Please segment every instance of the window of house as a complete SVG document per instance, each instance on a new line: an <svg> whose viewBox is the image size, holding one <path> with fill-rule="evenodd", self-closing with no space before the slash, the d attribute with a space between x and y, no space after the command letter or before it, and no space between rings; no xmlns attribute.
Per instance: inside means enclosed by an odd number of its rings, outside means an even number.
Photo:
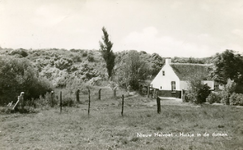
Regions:
<svg viewBox="0 0 243 150"><path fill-rule="evenodd" d="M162 86L160 86L160 89L162 89Z"/></svg>
<svg viewBox="0 0 243 150"><path fill-rule="evenodd" d="M176 90L176 82L175 81L171 81L171 89L172 91Z"/></svg>
<svg viewBox="0 0 243 150"><path fill-rule="evenodd" d="M162 71L162 75L165 76L165 71Z"/></svg>

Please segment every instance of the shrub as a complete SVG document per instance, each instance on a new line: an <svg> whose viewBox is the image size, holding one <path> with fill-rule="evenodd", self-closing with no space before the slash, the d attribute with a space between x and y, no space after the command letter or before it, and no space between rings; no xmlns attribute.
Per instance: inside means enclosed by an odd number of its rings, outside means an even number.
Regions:
<svg viewBox="0 0 243 150"><path fill-rule="evenodd" d="M234 93L229 97L229 101L230 105L239 105L243 106L243 94Z"/></svg>
<svg viewBox="0 0 243 150"><path fill-rule="evenodd" d="M182 101L185 102L189 102L189 98L188 97L187 92L185 92L182 97Z"/></svg>
<svg viewBox="0 0 243 150"><path fill-rule="evenodd" d="M201 87L199 89L197 93L197 102L200 103L206 102L206 98L207 98L211 91L210 92L210 87L209 86L205 84L206 85L204 85Z"/></svg>
<svg viewBox="0 0 243 150"><path fill-rule="evenodd" d="M75 105L75 101L70 97L64 97L62 102L62 106L66 107L65 106L71 107Z"/></svg>
<svg viewBox="0 0 243 150"><path fill-rule="evenodd" d="M208 97L206 99L207 102L211 104L214 103L220 103L221 102L221 98L222 98L219 94L215 93L210 93Z"/></svg>
<svg viewBox="0 0 243 150"><path fill-rule="evenodd" d="M202 85L201 80L197 79L192 79L190 82L190 86L188 91L187 92L185 100L188 99L188 101L198 104L200 104L207 101L206 100L206 99L210 93L210 88L207 84L203 84Z"/></svg>
<svg viewBox="0 0 243 150"><path fill-rule="evenodd" d="M10 55L18 55L22 57L27 57L28 55L27 51L26 50L21 48L21 49L14 50L10 52Z"/></svg>
<svg viewBox="0 0 243 150"><path fill-rule="evenodd" d="M94 57L90 55L88 57L88 61L90 62L94 62Z"/></svg>
<svg viewBox="0 0 243 150"><path fill-rule="evenodd" d="M84 57L86 57L88 55L87 52L85 52L81 55Z"/></svg>
<svg viewBox="0 0 243 150"><path fill-rule="evenodd" d="M224 90L220 92L221 98L222 96L221 103L225 105L229 105L229 99L231 94L228 92Z"/></svg>
<svg viewBox="0 0 243 150"><path fill-rule="evenodd" d="M77 55L73 57L73 61L76 62L82 62L81 58L79 57L81 56L77 56Z"/></svg>
<svg viewBox="0 0 243 150"><path fill-rule="evenodd" d="M34 107L37 108L50 106L49 105L48 99L41 95L40 94L39 98L34 100L33 103Z"/></svg>
<svg viewBox="0 0 243 150"><path fill-rule="evenodd" d="M73 65L73 61L71 59L67 58L62 58L58 60L54 63L56 67L57 68L61 70L66 69L67 69Z"/></svg>
<svg viewBox="0 0 243 150"><path fill-rule="evenodd" d="M3 105L7 104L12 101L15 103L17 100L17 96L21 93L19 92L24 92L25 94L24 98L25 100L29 100L32 98L38 98L40 94L41 95L44 95L47 91L51 91L52 89L52 85L45 79L39 77L38 73L34 68L34 67L28 60L24 58L0 57L0 105Z"/></svg>

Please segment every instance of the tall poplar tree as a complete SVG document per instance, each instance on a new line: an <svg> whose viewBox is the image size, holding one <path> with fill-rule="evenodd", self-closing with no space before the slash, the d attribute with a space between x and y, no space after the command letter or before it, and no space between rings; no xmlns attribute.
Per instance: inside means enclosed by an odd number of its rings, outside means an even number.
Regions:
<svg viewBox="0 0 243 150"><path fill-rule="evenodd" d="M115 65L115 55L112 50L113 43L109 40L109 35L106 30L104 26L102 29L103 33L102 39L103 41L98 43L100 43L100 50L102 54L102 56L104 59L106 63L107 72L110 79L112 76L112 72Z"/></svg>

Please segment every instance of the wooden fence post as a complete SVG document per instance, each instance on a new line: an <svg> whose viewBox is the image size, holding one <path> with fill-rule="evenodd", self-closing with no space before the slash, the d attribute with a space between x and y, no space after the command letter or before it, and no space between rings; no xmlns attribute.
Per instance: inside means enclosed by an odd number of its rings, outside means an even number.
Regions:
<svg viewBox="0 0 243 150"><path fill-rule="evenodd" d="M54 91L51 91L51 107L54 107Z"/></svg>
<svg viewBox="0 0 243 150"><path fill-rule="evenodd" d="M150 88L148 84L148 88L147 91L148 89L147 94L147 95L149 99L150 92Z"/></svg>
<svg viewBox="0 0 243 150"><path fill-rule="evenodd" d="M79 102L80 102L79 95L80 91L79 88L76 92L76 101Z"/></svg>
<svg viewBox="0 0 243 150"><path fill-rule="evenodd" d="M24 110L25 102L24 96L24 92L21 92L20 99L21 100L22 98L22 101L20 101L21 103L21 110L23 111Z"/></svg>
<svg viewBox="0 0 243 150"><path fill-rule="evenodd" d="M121 114L123 117L124 107L124 95L122 95L122 109Z"/></svg>
<svg viewBox="0 0 243 150"><path fill-rule="evenodd" d="M62 113L62 91L60 91L60 113Z"/></svg>
<svg viewBox="0 0 243 150"><path fill-rule="evenodd" d="M90 113L90 89L88 87L88 95L89 93L88 97L89 99L88 106L88 117Z"/></svg>
<svg viewBox="0 0 243 150"><path fill-rule="evenodd" d="M161 110L160 99L161 98L157 97L157 113L160 114Z"/></svg>
<svg viewBox="0 0 243 150"><path fill-rule="evenodd" d="M101 89L99 89L98 95L98 99L101 100Z"/></svg>

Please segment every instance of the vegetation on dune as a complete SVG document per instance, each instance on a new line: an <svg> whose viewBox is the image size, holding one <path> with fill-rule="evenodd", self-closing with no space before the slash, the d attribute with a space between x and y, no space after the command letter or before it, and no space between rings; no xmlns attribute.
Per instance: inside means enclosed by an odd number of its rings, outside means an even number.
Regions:
<svg viewBox="0 0 243 150"><path fill-rule="evenodd" d="M47 91L51 91L53 87L51 85L48 80L39 76L39 74L29 60L28 60L24 58L16 58L9 56L10 57L5 57L1 56L0 59L0 103L1 105L5 105L12 101L15 102L17 101L17 97L21 92L25 92L25 99L38 98L40 94L41 95L45 94Z"/></svg>
<svg viewBox="0 0 243 150"><path fill-rule="evenodd" d="M128 88L128 86L130 86L132 90L138 90L139 88L139 81L142 81L147 79L149 74L148 72L149 70L147 63L143 60L142 59L138 51L129 51L127 55L123 59L124 63L123 64L119 69L118 74L117 72L118 80L119 84L123 87Z"/></svg>
<svg viewBox="0 0 243 150"><path fill-rule="evenodd" d="M113 83L109 83L107 80L111 74L108 72L107 63L104 59L104 53L99 50L90 50L74 49L68 50L51 48L53 49L30 50L22 49L22 48L14 50L13 49L1 48L0 52L1 54L1 69L4 69L8 71L2 71L1 82L9 79L11 75L13 78L18 78L16 82L24 82L19 80L20 75L16 76L19 73L11 73L11 70L19 72L8 64L8 61L18 62L18 66L29 66L21 69L23 70L27 70L22 80L28 81L28 85L32 79L39 83L35 86L30 86L33 94L29 96L29 92L20 86L18 86L18 91L15 86L7 91L16 91L17 94L13 94L7 99L11 99L10 101L16 101L16 98L23 89L26 92L28 99L39 97L49 90L45 89L64 89L74 94L78 89L82 89L87 84L94 86L109 86ZM124 51L113 53L112 49L112 44L108 37L109 37L108 33L104 31L103 42L103 48L104 52L108 47L111 48L107 51L114 62L113 71L113 77L114 87L118 85L123 88L130 86L132 89L137 90L139 81L148 80L152 80L155 75L159 72L164 63L164 58L155 53L151 55L143 51L139 52L134 50L130 51ZM227 49L226 51L213 57L199 59L195 58L180 58L178 57L172 58L172 62L192 63L213 63L211 72L213 78L217 81L221 81L220 83L226 86L225 80L230 79L236 84L233 92L229 93L226 89L218 95L223 98L222 102L230 105L229 98L233 93L242 93L242 78L243 74L241 65L243 60L241 55ZM5 103L1 98L1 105L6 104L9 100L4 99ZM43 90L39 87L44 85L47 85L52 88L44 88ZM0 97L8 97L9 94L4 94ZM33 90L39 88L39 93ZM27 80L28 75L32 77ZM3 85L1 88L6 89ZM203 102L205 101L203 97ZM28 63L27 65L23 64Z"/></svg>
<svg viewBox="0 0 243 150"><path fill-rule="evenodd" d="M16 113L11 115L7 115L3 113L0 116L0 149L117 149L238 149L242 147L243 128L242 124L242 109L236 107L218 106L214 106L203 104L199 106L195 106L187 103L180 104L179 106L169 105L161 99L161 113L157 115L156 108L151 104L155 101L138 95L131 96L122 88L116 91L114 89L118 84L122 87L130 86L136 91L139 81L153 78L161 68L164 63L164 59L157 54L150 55L145 52L129 51L125 51L114 53L116 59L114 59L113 78L112 82L107 81L110 75L107 71L106 64L102 55L99 50L89 50L71 49L70 51L62 49L34 50L28 50L20 49L16 50L8 49L0 49L0 105L5 105L11 101L16 101L20 92L25 91L25 98L29 103L35 105L39 113L29 114L22 114ZM231 62L225 55L240 63L242 59L241 55L228 55L229 50L222 54L218 54L214 60L214 68L212 70L213 77L223 81L227 79L224 90L217 93L210 93L208 87L200 82L196 77L192 79L189 93L190 102L201 103L207 102L212 103L219 102L232 105L243 105L243 95L238 92L242 77L241 67L237 68L237 73L232 73L229 65L224 66L225 62ZM206 60L211 62L211 58L203 60L176 58L178 62L182 61L204 63ZM62 103L64 107L61 116L59 110L54 106L59 104L60 94L62 90ZM121 95L125 95L124 117L121 117ZM87 116L88 97L90 93L91 98L90 117ZM160 137L155 135L162 134L176 134L179 136L167 137ZM154 134L148 138L138 136L139 133L146 134ZM213 133L219 133L226 134L226 136L213 136ZM80 93L79 104L76 100L76 92ZM197 134L204 134L209 132L210 136L197 136ZM190 137L181 134L196 135ZM102 94L101 99L99 95L100 90ZM48 109L50 105L55 108ZM218 70L222 69L223 73ZM54 90L54 95L51 91Z"/></svg>

